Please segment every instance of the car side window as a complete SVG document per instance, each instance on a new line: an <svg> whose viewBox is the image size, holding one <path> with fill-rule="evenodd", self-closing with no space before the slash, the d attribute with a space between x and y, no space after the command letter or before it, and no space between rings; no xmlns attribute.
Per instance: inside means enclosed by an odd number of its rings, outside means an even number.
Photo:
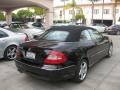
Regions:
<svg viewBox="0 0 120 90"><path fill-rule="evenodd" d="M0 38L8 37L8 36L5 32L1 31L0 32Z"/></svg>
<svg viewBox="0 0 120 90"><path fill-rule="evenodd" d="M96 42L101 42L99 41L103 40L103 37L97 30L93 29L90 29L88 30L93 40L98 41Z"/></svg>
<svg viewBox="0 0 120 90"><path fill-rule="evenodd" d="M83 40L83 41L92 40L92 39L89 32L87 31L89 30L84 30L83 32L82 30L80 37L80 41Z"/></svg>

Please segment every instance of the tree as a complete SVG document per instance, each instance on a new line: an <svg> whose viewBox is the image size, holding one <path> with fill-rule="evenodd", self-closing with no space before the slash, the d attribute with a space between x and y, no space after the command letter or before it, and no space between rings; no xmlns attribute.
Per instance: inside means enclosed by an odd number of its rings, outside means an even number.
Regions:
<svg viewBox="0 0 120 90"><path fill-rule="evenodd" d="M38 15L43 18L44 18L46 11L46 9L38 7L32 7L33 10L34 8L34 15Z"/></svg>
<svg viewBox="0 0 120 90"><path fill-rule="evenodd" d="M17 15L18 14L12 13L12 20L14 21L18 21L19 19Z"/></svg>
<svg viewBox="0 0 120 90"><path fill-rule="evenodd" d="M63 15L64 13L64 24L65 22L65 9L66 1L69 1L67 0L62 0L60 1L64 2Z"/></svg>
<svg viewBox="0 0 120 90"><path fill-rule="evenodd" d="M67 9L73 8L72 9L72 23L76 22L75 21L75 9L78 9L82 11L82 10L77 4L75 1L76 0L72 0L72 3L68 3L67 6L66 4L64 8Z"/></svg>
<svg viewBox="0 0 120 90"><path fill-rule="evenodd" d="M1 10L0 12L0 19L1 21L6 19L5 18L5 17L3 12Z"/></svg>
<svg viewBox="0 0 120 90"><path fill-rule="evenodd" d="M84 14L76 14L75 18L78 22L79 19L83 24L83 22L85 19L85 18Z"/></svg>
<svg viewBox="0 0 120 90"><path fill-rule="evenodd" d="M27 10L21 10L17 12L17 14L18 18L22 20L22 21L26 21L26 19L32 17L33 15L33 13L31 11Z"/></svg>
<svg viewBox="0 0 120 90"><path fill-rule="evenodd" d="M116 11L117 3L120 2L120 0L114 0L113 11L113 24L116 24Z"/></svg>
<svg viewBox="0 0 120 90"><path fill-rule="evenodd" d="M92 12L91 23L92 25L93 23L93 16L94 12L93 14L94 10L94 3L100 0L89 0L92 4L92 8L91 6Z"/></svg>

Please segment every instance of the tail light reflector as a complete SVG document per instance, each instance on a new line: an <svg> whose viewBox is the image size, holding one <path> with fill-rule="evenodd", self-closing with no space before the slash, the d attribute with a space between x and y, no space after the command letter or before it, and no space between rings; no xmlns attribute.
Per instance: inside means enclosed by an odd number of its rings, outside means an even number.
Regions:
<svg viewBox="0 0 120 90"><path fill-rule="evenodd" d="M20 57L21 54L19 48L17 46L16 54L17 58Z"/></svg>

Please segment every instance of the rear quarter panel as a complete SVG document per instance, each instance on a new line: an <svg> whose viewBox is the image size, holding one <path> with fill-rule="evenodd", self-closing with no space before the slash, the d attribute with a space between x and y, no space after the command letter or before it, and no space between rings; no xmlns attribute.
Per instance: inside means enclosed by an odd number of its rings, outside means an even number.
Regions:
<svg viewBox="0 0 120 90"><path fill-rule="evenodd" d="M10 36L6 38L5 37L5 42L3 48L2 46L3 50L2 48L2 56L3 54L2 58L4 55L4 51L5 53L6 48L12 45L19 46L19 44L26 42L24 40L25 38L25 34L16 34L11 36Z"/></svg>

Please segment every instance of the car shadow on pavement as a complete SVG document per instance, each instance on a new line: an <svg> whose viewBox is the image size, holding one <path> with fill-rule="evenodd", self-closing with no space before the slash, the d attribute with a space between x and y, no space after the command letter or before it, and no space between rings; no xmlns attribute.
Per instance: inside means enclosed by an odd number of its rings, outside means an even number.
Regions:
<svg viewBox="0 0 120 90"><path fill-rule="evenodd" d="M70 89L67 89L69 85L70 88L71 86L74 87L77 85L80 85L82 83L76 83L71 80L66 80L53 82L39 79L40 78L29 76L31 75L27 75L24 77L25 81L30 82L32 82L32 87L39 88L41 88L41 90L43 89L46 90L49 88L52 88L49 90L59 90L57 89L62 90L64 88L65 89L66 88L66 90L68 90ZM29 82L28 84L30 84Z"/></svg>
<svg viewBox="0 0 120 90"><path fill-rule="evenodd" d="M0 62L10 62L10 60L7 60L3 58L1 60L0 58ZM12 61L12 60L11 59L11 61Z"/></svg>
<svg viewBox="0 0 120 90"><path fill-rule="evenodd" d="M36 87L45 89L52 88L51 90L54 90L59 88L61 90L64 88L64 90L66 89L67 90L71 90L71 88L79 87L82 88L87 88L85 89L91 88L91 89L97 86L97 84L101 81L104 76L105 75L102 76L103 73L104 75L104 71L102 73L102 69L106 67L102 65L104 67L100 69L99 68L101 67L101 63L102 64L106 65L104 63L108 61L109 62L107 58L104 59L97 63L91 68L89 70L87 78L85 79L86 80L80 83L77 83L71 80L65 80L53 82L39 79L40 78L29 75L25 75L25 77L23 77L24 81L28 83L26 84L31 84L28 82L31 82L33 87L38 88ZM101 77L97 77L97 76L101 76ZM90 85L88 86L85 85ZM98 72L99 71L101 72Z"/></svg>
<svg viewBox="0 0 120 90"><path fill-rule="evenodd" d="M71 80L67 80L61 81L53 82L42 80L36 77L33 77L33 76L22 73L17 73L17 72L16 68L12 68L14 72L14 74L12 73L13 76L15 73L15 76L11 78L10 79L12 83L10 84L8 81L8 85L16 85L13 87L17 88L18 87L22 89L20 90L28 90L29 87L29 90L80 90L78 89L85 90L94 90L92 89L98 86L98 85L104 77L104 76L108 71L110 67L106 68L106 63L108 63L107 65L108 67L111 61L111 58L110 61L108 57L108 59L106 58L102 60L98 63L97 63L91 68L89 70L87 78L81 83L76 83ZM5 59L0 59L0 63L3 62L10 62L5 60L3 60ZM107 72L106 70L107 68ZM11 63L10 64L11 66ZM21 86L23 87L20 87Z"/></svg>

